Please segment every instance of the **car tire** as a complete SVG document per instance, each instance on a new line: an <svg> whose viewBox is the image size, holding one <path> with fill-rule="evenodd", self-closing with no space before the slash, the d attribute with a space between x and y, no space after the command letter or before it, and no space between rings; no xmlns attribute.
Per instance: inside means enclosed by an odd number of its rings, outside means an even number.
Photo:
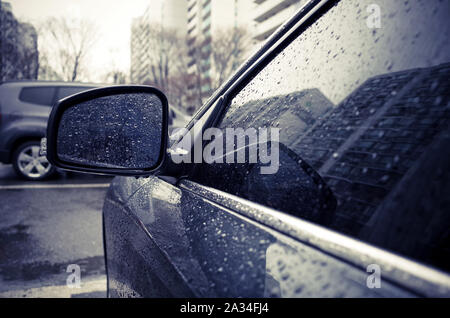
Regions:
<svg viewBox="0 0 450 318"><path fill-rule="evenodd" d="M40 141L30 141L22 144L14 151L12 159L12 163L15 171L18 176L22 178L27 180L38 181L43 180L49 177L54 173L56 169L47 161L46 157L39 154L40 148Z"/></svg>

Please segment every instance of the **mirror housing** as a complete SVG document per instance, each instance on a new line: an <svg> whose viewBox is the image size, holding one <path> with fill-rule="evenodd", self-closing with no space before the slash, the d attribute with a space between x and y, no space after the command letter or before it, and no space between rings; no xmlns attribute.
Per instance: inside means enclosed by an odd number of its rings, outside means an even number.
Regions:
<svg viewBox="0 0 450 318"><path fill-rule="evenodd" d="M81 172L111 175L134 176L147 176L157 172L165 163L168 138L168 102L166 96L156 88L148 86L114 86L89 90L66 98L58 102L53 108L49 118L47 129L47 157L50 163L59 168Z"/></svg>

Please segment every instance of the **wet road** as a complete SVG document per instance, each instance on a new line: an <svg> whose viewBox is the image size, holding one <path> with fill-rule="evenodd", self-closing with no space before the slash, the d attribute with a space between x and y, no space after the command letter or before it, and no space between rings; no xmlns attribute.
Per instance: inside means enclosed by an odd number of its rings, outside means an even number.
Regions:
<svg viewBox="0 0 450 318"><path fill-rule="evenodd" d="M103 256L101 212L110 178L86 175L63 173L45 182L28 182L17 179L10 165L0 165L0 297L94 297L105 296L106 282ZM71 273L65 273L69 264L77 264L81 270L81 289L66 287L66 280Z"/></svg>

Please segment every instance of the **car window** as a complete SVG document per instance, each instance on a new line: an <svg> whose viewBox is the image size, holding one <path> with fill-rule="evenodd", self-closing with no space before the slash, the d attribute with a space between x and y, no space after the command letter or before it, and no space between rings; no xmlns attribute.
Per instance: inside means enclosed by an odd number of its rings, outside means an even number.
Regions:
<svg viewBox="0 0 450 318"><path fill-rule="evenodd" d="M54 87L25 87L20 91L19 99L24 102L41 105L50 106L52 105L55 89Z"/></svg>
<svg viewBox="0 0 450 318"><path fill-rule="evenodd" d="M253 165L202 164L192 175L193 180L283 211L424 262L449 270L450 244L450 177L450 117L450 25L446 17L450 11L450 1L341 0L302 33L232 98L218 125L221 129L274 127L279 128L280 154L280 166L277 173L270 175L255 173ZM318 196L322 204L311 206L307 196L317 189L327 189Z"/></svg>
<svg viewBox="0 0 450 318"><path fill-rule="evenodd" d="M59 87L58 90L56 101L57 99L57 101L69 96L79 93L86 90L92 89L94 87Z"/></svg>

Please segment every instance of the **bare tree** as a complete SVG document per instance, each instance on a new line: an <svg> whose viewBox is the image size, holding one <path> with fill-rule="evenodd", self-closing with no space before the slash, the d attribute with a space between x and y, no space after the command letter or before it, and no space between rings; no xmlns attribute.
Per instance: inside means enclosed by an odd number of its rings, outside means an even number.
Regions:
<svg viewBox="0 0 450 318"><path fill-rule="evenodd" d="M193 73L192 71L189 78L189 82L191 89L191 98L199 108L203 103L202 86L207 79L203 78L202 74L205 68L205 65L201 63L207 58L208 53L204 49L210 41L210 39L203 36L198 36L193 43L189 44L189 54L190 58L193 63L192 65Z"/></svg>
<svg viewBox="0 0 450 318"><path fill-rule="evenodd" d="M187 108L192 107L196 108L202 105L207 94L201 89L208 84L213 89L217 88L241 63L248 47L248 34L246 30L241 28L226 29L217 31L213 36L198 36L194 39L186 40L186 37L172 29L165 29L159 24L143 24L136 26L147 35L145 43L139 42L141 52L146 52L145 57L139 56L146 61L142 63L147 65L143 73L141 69L138 78L131 73L133 81L159 87L167 96L171 105ZM209 70L210 78L204 75Z"/></svg>
<svg viewBox="0 0 450 318"><path fill-rule="evenodd" d="M110 48L108 55L110 58L107 69L106 68L102 77L105 83L109 83L121 85L129 82L130 78L129 70L125 71L118 62L120 60L120 56L118 55L119 51L117 48Z"/></svg>
<svg viewBox="0 0 450 318"><path fill-rule="evenodd" d="M212 62L214 69L211 80L213 80L211 84L213 89L217 89L240 65L244 60L250 44L250 37L248 32L245 28L239 27L234 27L229 29L218 29L213 35L211 44L212 48Z"/></svg>
<svg viewBox="0 0 450 318"><path fill-rule="evenodd" d="M159 24L152 24L148 26L150 31L149 44L150 49L148 53L148 58L150 62L150 74L154 83L162 89L168 92L169 86L169 77L175 72L179 71L179 67L185 67L180 62L183 57L180 53L180 45L182 47L183 39L175 30L165 29Z"/></svg>
<svg viewBox="0 0 450 318"><path fill-rule="evenodd" d="M243 61L248 50L250 42L250 37L248 32L245 28L237 27L231 27L233 28L221 29L216 30L212 36L198 36L193 43L189 43L189 55L194 63L192 67L193 71L190 74L190 82L192 98L198 106L205 102L202 90L202 86L209 84L212 90L217 89L237 68ZM209 78L205 78L203 74L209 70Z"/></svg>
<svg viewBox="0 0 450 318"><path fill-rule="evenodd" d="M186 41L184 36L175 30L171 29L164 29L162 25L158 24L145 24L146 31L149 35L145 44L144 50L146 54L145 58L148 65L145 73L146 77L142 83L156 86L162 90L168 97L169 101L172 105L183 106L185 104L188 81L188 66Z"/></svg>
<svg viewBox="0 0 450 318"><path fill-rule="evenodd" d="M105 82L107 83L120 84L126 84L127 82L127 77L128 77L126 73L120 70L116 69L114 69L106 74L105 78Z"/></svg>
<svg viewBox="0 0 450 318"><path fill-rule="evenodd" d="M56 77L66 81L75 81L80 78L80 74L82 71L85 60L89 52L92 48L97 38L97 32L94 24L87 20L71 20L61 17L59 18L50 18L43 23L39 29L39 55L43 65L40 65L39 78L44 80L49 74L49 68L51 71L52 77Z"/></svg>
<svg viewBox="0 0 450 318"><path fill-rule="evenodd" d="M63 79L61 75L57 72L55 70L48 59L48 56L45 54L39 54L39 61L38 78L41 80L46 80L63 81Z"/></svg>

